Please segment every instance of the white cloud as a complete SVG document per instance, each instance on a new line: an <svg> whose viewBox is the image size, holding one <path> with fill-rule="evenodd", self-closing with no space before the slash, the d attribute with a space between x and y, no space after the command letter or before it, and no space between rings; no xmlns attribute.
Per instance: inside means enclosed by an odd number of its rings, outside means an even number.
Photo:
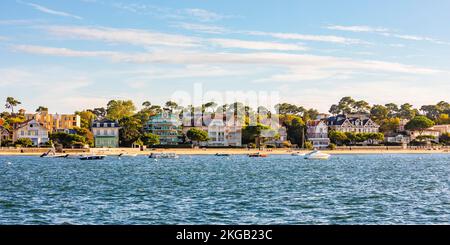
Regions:
<svg viewBox="0 0 450 245"><path fill-rule="evenodd" d="M302 45L296 44L291 44L274 42L254 41L247 41L236 39L209 39L209 42L224 48L235 48L255 50L266 50L289 51L303 51L308 49Z"/></svg>
<svg viewBox="0 0 450 245"><path fill-rule="evenodd" d="M161 50L144 53L126 53L102 51L81 51L63 48L42 47L42 46L19 45L12 47L16 50L35 54L61 56L76 57L104 57L116 62L150 63L167 64L230 64L253 65L260 65L282 67L311 67L322 70L329 69L341 70L346 72L351 71L366 71L388 73L400 73L424 75L429 75L438 73L442 71L426 68L398 63L373 60L358 60L347 58L301 54L294 54L263 52L249 53L215 52L174 50Z"/></svg>
<svg viewBox="0 0 450 245"><path fill-rule="evenodd" d="M19 3L23 3L30 6L39 11L45 13L49 14L54 15L65 17L76 18L74 19L82 20L83 18L79 16L65 12L61 11L54 10L41 5L36 4L34 3L18 1Z"/></svg>
<svg viewBox="0 0 450 245"><path fill-rule="evenodd" d="M196 8L192 8L190 9L185 9L184 11L186 14L191 16L203 22L208 22L217 21L226 18L226 16L210 11L203 9Z"/></svg>
<svg viewBox="0 0 450 245"><path fill-rule="evenodd" d="M400 34L396 32L389 29L380 27L360 26L349 26L335 25L331 25L326 27L327 29L334 30L342 31L357 32L362 32L373 33L384 36L389 37L394 37L400 39L414 41L426 41L437 44L445 44L449 45L450 43L450 42L446 42L438 40L433 38L421 36L413 35Z"/></svg>
<svg viewBox="0 0 450 245"><path fill-rule="evenodd" d="M213 34L222 34L230 32L225 28L218 26L201 24L189 23L177 23L172 26L180 28L187 30L198 32Z"/></svg>
<svg viewBox="0 0 450 245"><path fill-rule="evenodd" d="M309 41L326 42L344 44L367 44L369 43L358 39L356 39L343 37L330 35L309 35L294 33L282 33L266 32L252 31L248 31L244 33L246 33L250 35L263 36L269 36L280 39Z"/></svg>
<svg viewBox="0 0 450 245"><path fill-rule="evenodd" d="M157 45L181 47L193 47L199 45L199 40L196 38L180 35L162 33L133 29L119 29L115 28L93 27L60 26L51 26L49 27L44 27L46 30L55 35L67 38L94 40L99 40L114 43L126 43L136 45Z"/></svg>
<svg viewBox="0 0 450 245"><path fill-rule="evenodd" d="M327 29L334 30L346 31L357 32L388 32L389 30L390 29L379 27L361 26L348 26L334 25L330 25L332 26L327 26Z"/></svg>

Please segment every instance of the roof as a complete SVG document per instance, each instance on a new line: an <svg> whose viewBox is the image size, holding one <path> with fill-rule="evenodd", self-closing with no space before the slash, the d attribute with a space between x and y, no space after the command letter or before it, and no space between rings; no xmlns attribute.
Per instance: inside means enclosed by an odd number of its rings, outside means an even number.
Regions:
<svg viewBox="0 0 450 245"><path fill-rule="evenodd" d="M364 116L365 117L355 116L351 116L347 117L346 115L339 115L332 117L328 118L328 125L336 126L340 126L341 125L345 122L348 121L353 125L360 126L355 124L358 121L362 121L362 122L364 126L369 122L370 122L378 126L378 125L369 118Z"/></svg>
<svg viewBox="0 0 450 245"><path fill-rule="evenodd" d="M97 124L100 123L100 128L102 128L105 123L110 125L108 126L111 127L111 124L114 124L114 127L119 127L119 125L118 121L112 120L102 119L104 120L94 120L92 124L93 129L94 128L97 128Z"/></svg>
<svg viewBox="0 0 450 245"><path fill-rule="evenodd" d="M28 125L31 121L35 121L35 123L44 128L45 128L43 124L39 122L38 122L34 119L30 119L28 120L27 120L22 123L18 124L18 126L19 127L15 128L15 130L20 129Z"/></svg>
<svg viewBox="0 0 450 245"><path fill-rule="evenodd" d="M307 126L313 127L317 126L322 122L324 121L322 120L312 120L307 122Z"/></svg>

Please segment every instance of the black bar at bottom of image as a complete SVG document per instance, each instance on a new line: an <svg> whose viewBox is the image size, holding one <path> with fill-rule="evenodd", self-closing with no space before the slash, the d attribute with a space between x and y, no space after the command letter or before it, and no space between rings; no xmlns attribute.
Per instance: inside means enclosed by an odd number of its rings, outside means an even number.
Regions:
<svg viewBox="0 0 450 245"><path fill-rule="evenodd" d="M283 241L310 242L419 242L428 242L437 240L450 242L450 226L405 226L401 225L381 226L368 225L364 226L310 226L306 225L298 226L273 225L265 226L223 226L201 225L188 226L180 225L148 226L144 225L130 226L125 225L111 226L57 225L53 226L0 226L0 241L30 241L63 242L104 241L124 242L131 241L162 242L194 242L200 244L204 244L232 242L251 242L263 244L273 244Z"/></svg>

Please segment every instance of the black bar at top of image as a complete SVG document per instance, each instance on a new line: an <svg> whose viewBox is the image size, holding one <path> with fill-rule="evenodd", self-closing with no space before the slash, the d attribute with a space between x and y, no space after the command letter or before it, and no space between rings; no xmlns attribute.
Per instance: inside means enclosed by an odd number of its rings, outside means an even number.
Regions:
<svg viewBox="0 0 450 245"><path fill-rule="evenodd" d="M173 242L203 244L245 243L270 244L278 244L282 241L307 242L395 242L420 242L441 241L450 242L450 226L360 226L271 226L217 226L203 225L187 226L181 225L149 226L142 225L134 226L70 226L0 226L0 241L53 242L93 242L97 241L128 242L136 241L151 242Z"/></svg>

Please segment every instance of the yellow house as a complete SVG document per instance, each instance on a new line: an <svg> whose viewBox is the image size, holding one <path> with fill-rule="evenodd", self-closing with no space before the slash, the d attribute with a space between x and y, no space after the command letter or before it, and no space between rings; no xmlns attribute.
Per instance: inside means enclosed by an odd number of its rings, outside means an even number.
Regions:
<svg viewBox="0 0 450 245"><path fill-rule="evenodd" d="M49 114L46 110L38 113L32 114L25 114L26 120L35 120L39 123L43 125L49 132L59 131L70 130L76 127L81 127L81 119L79 115L71 114Z"/></svg>

